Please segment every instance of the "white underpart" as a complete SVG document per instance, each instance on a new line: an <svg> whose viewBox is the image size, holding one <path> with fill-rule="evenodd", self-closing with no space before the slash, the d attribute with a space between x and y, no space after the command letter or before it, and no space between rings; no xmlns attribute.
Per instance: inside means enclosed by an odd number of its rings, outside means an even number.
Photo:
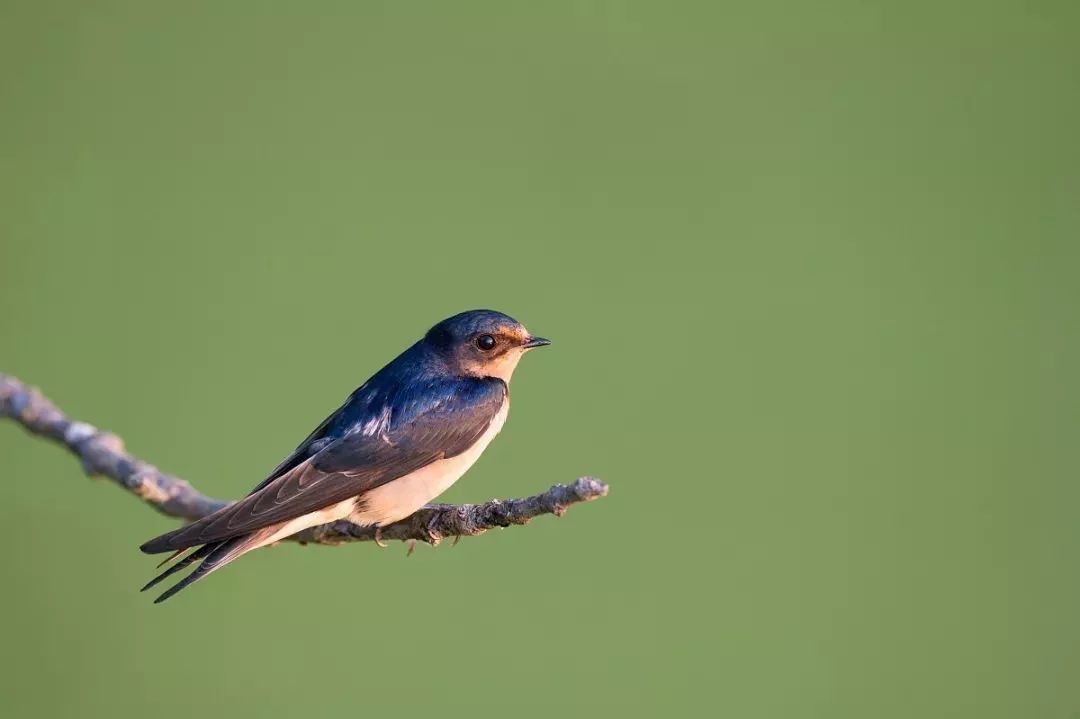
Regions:
<svg viewBox="0 0 1080 719"><path fill-rule="evenodd" d="M271 526L261 531L268 534L250 549L255 549L278 541L311 527L343 519L355 508L355 499L351 498L317 511L309 513L280 524Z"/></svg>
<svg viewBox="0 0 1080 719"><path fill-rule="evenodd" d="M510 404L508 396L485 432L468 450L454 457L437 461L368 492L363 495L364 510L355 512L356 504L355 497L265 529L266 536L247 551L273 543L311 527L347 518L356 524L384 526L410 515L444 492L471 467L502 428L507 418ZM376 427L370 434L374 434L380 430ZM365 424L363 431L367 434L368 430Z"/></svg>

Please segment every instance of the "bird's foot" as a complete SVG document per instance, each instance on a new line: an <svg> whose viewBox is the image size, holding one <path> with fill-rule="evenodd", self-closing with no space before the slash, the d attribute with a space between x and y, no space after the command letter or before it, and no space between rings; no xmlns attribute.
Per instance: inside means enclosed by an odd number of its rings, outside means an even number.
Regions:
<svg viewBox="0 0 1080 719"><path fill-rule="evenodd" d="M426 536L426 541L433 546L437 546L443 538L443 535L433 526L436 524L439 517L438 513L435 513L429 521L425 524L424 529Z"/></svg>
<svg viewBox="0 0 1080 719"><path fill-rule="evenodd" d="M374 532L373 540L376 545L381 548L385 548L389 545L382 541L381 536L381 526L376 525Z"/></svg>

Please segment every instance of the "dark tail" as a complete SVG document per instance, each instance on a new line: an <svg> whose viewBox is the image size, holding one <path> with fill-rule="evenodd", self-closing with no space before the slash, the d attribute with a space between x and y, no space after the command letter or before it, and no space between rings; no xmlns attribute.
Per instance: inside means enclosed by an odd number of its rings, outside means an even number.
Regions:
<svg viewBox="0 0 1080 719"><path fill-rule="evenodd" d="M141 589L144 591L152 587L164 579L197 561L202 560L195 569L156 598L154 603L160 603L171 597L183 589L259 546L261 541L272 534L264 529L253 533L205 545L194 552L180 559L176 563L154 578Z"/></svg>
<svg viewBox="0 0 1080 719"><path fill-rule="evenodd" d="M140 589L140 591L145 591L153 587L166 578L188 566L195 561L206 558L210 553L220 545L220 543L208 544L180 559L174 564L156 576Z"/></svg>

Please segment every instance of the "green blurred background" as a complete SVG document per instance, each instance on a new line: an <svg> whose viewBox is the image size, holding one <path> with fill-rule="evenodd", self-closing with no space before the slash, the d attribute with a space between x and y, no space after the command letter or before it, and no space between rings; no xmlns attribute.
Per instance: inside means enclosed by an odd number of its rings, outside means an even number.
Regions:
<svg viewBox="0 0 1080 719"><path fill-rule="evenodd" d="M457 502L525 495L591 473L611 483L610 497L555 518L433 549L283 546L254 554L162 607L136 591L154 569L137 544L175 525L106 483L86 480L65 452L0 423L3 565L0 704L7 716L170 717L245 715L691 715L735 717L1077 717L1080 713L1080 327L1077 322L1080 212L1080 13L1068 2L571 2L64 3L4 1L0 22L0 369L40 386L72 415L121 434L133 452L223 498L244 494L356 386L441 317L472 307L500 308L556 342L520 367L507 431L446 498Z"/></svg>

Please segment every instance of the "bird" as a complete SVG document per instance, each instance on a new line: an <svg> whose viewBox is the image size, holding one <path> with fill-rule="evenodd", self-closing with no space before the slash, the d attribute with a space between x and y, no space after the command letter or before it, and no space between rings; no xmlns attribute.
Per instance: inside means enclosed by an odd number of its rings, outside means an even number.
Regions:
<svg viewBox="0 0 1080 719"><path fill-rule="evenodd" d="M509 383L521 357L529 350L551 344L548 339L532 335L520 322L501 312L480 309L463 312L436 323L424 336L362 384L259 484L244 498L194 522L145 542L139 549L148 554L171 552L175 562L143 587L143 592L195 562L195 568L155 599L159 603L251 551L273 543L313 526L343 519L377 530L412 514L449 488L473 465L502 428L509 413Z"/></svg>

